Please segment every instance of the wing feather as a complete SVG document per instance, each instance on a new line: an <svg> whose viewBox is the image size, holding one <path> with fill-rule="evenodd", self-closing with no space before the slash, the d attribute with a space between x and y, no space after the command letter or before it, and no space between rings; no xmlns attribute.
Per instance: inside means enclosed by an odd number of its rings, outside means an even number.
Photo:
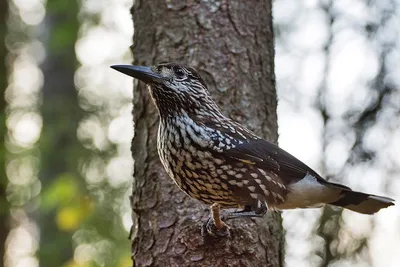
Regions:
<svg viewBox="0 0 400 267"><path fill-rule="evenodd" d="M231 159L249 163L267 171L276 173L285 184L295 183L305 177L308 173L314 176L320 182L324 184L329 183L320 176L312 169L292 155L274 144L258 137L251 131L242 127L241 125L234 121L226 118L226 123L235 128L234 132L230 131L226 128L222 127L214 122L203 118L196 118L196 121L204 125L218 130L222 133L241 141L241 144L234 145L235 147L225 150L220 154ZM220 122L222 125L224 122Z"/></svg>
<svg viewBox="0 0 400 267"><path fill-rule="evenodd" d="M290 154L274 144L262 139L249 140L231 149L225 151L222 153L229 157L252 162L258 167L275 173L287 184L296 182L304 178L307 173L311 174L321 182L326 182L317 173L305 164Z"/></svg>

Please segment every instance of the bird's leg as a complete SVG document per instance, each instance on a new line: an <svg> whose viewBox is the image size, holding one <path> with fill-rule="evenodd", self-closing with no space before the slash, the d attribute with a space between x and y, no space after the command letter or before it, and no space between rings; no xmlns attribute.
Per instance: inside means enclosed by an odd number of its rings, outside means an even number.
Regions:
<svg viewBox="0 0 400 267"><path fill-rule="evenodd" d="M214 204L210 206L211 216L214 224L217 229L220 229L227 228L227 225L222 221L220 211L220 205L216 203L214 203Z"/></svg>
<svg viewBox="0 0 400 267"><path fill-rule="evenodd" d="M208 220L204 223L202 231L203 237L206 233L207 234L214 237L221 237L228 236L230 235L229 231L229 227L222 221L220 211L220 206L218 203L214 203L214 204L210 206L210 216Z"/></svg>
<svg viewBox="0 0 400 267"><path fill-rule="evenodd" d="M227 214L226 216L226 220L231 219L233 219L243 217L263 217L266 213L268 210L268 209L267 205L263 202L259 201L257 204L257 206L246 205L243 210L232 212Z"/></svg>

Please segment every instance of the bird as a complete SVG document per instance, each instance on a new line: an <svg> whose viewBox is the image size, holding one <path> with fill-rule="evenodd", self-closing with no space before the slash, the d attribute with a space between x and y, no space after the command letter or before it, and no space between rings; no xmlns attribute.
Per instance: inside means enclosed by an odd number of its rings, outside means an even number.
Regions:
<svg viewBox="0 0 400 267"><path fill-rule="evenodd" d="M210 216L203 228L204 233L217 237L229 235L229 226L224 222L228 219L240 217L263 217L268 210L279 210L321 207L325 205L337 206L363 214L373 214L384 208L394 205L394 200L387 197L354 191L347 186L327 181L307 165L278 146L264 139L237 122L224 115L209 93L206 83L194 68L182 64L172 63L162 63L154 66L113 65L111 68L146 83L159 115L159 124L157 142L157 148L160 160L166 171L180 189L190 196L210 206ZM221 209L237 209L225 216L221 215Z"/></svg>

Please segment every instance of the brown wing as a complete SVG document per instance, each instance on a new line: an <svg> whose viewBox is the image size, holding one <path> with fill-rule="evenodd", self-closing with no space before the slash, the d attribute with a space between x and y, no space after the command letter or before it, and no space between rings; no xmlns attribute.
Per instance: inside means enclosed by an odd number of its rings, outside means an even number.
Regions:
<svg viewBox="0 0 400 267"><path fill-rule="evenodd" d="M235 128L234 133L226 127L222 127L212 122L204 120L200 122L211 128L219 130L222 133L232 137L238 141L233 148L227 149L220 153L225 157L243 162L248 162L252 164L256 167L264 170L264 171L276 174L278 180L287 185L294 183L304 178L308 173L317 178L316 179L323 184L328 184L342 188L346 188L348 187L329 183L308 166L289 153L272 143L258 137L254 133L235 122L227 118L226 124Z"/></svg>
<svg viewBox="0 0 400 267"><path fill-rule="evenodd" d="M240 154L242 160L252 160L257 167L276 173L282 182L286 185L294 183L304 178L308 173L315 177L322 184L343 189L350 189L349 187L339 184L328 182L312 169L292 155L274 144L262 139L258 139L256 140L250 140L230 150L224 152L227 156L237 158Z"/></svg>
<svg viewBox="0 0 400 267"><path fill-rule="evenodd" d="M305 164L293 156L276 145L262 139L258 139L256 140L252 140L246 141L242 144L239 145L234 148L224 151L224 154L229 157L245 160L252 162L259 168L276 173L281 178L285 184L290 184L298 181L305 177L308 172L319 179L324 180L318 174Z"/></svg>

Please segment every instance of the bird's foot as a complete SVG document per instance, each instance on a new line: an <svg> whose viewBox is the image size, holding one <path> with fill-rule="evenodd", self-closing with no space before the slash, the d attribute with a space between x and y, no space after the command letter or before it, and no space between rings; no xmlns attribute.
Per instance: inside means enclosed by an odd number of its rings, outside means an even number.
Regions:
<svg viewBox="0 0 400 267"><path fill-rule="evenodd" d="M214 204L210 206L210 216L208 220L203 224L202 233L204 237L208 236L216 238L221 237L225 237L230 236L229 228L224 222L221 218L220 211L220 205L216 203L214 203Z"/></svg>
<svg viewBox="0 0 400 267"><path fill-rule="evenodd" d="M256 206L245 206L243 210L231 212L226 215L226 220L238 218L247 217L263 217L266 213L268 211L268 207L264 204L260 204Z"/></svg>
<svg viewBox="0 0 400 267"><path fill-rule="evenodd" d="M229 225L225 224L221 219L220 222L216 224L211 217L203 224L201 235L202 234L203 237L211 237L216 238L229 237L230 235L230 230Z"/></svg>

